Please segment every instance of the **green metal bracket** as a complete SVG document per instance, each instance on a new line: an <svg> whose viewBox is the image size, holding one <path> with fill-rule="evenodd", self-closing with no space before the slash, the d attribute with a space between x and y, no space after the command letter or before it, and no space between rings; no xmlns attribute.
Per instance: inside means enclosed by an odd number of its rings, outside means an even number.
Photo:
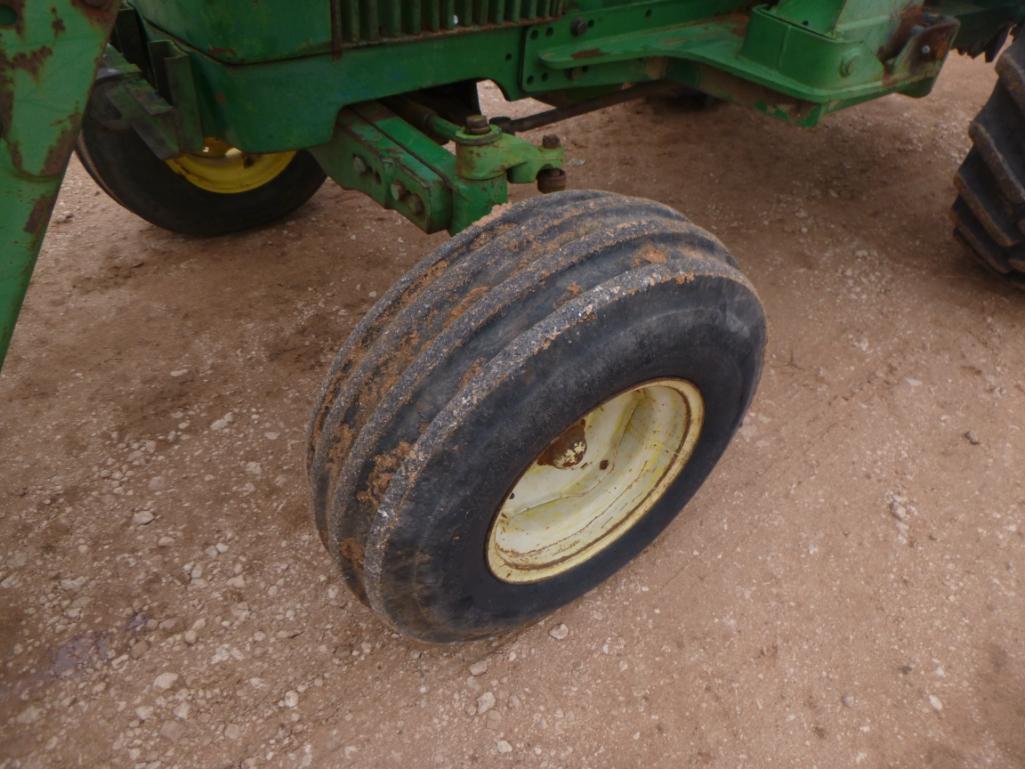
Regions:
<svg viewBox="0 0 1025 769"><path fill-rule="evenodd" d="M414 103L402 101L392 107L374 101L348 108L340 113L332 141L311 150L326 172L344 188L360 190L385 207L395 210L428 233L445 229L454 235L487 214L494 206L507 201L507 183L532 183L545 171L562 167L563 153L561 146L537 147L523 139L505 134L483 121L476 131L454 125ZM455 143L454 155L431 137Z"/></svg>
<svg viewBox="0 0 1025 769"><path fill-rule="evenodd" d="M203 133L200 121L194 83L188 57L174 50L171 45L162 41L149 47L163 55L153 56L154 71L161 74L171 101L167 100L144 76L139 67L127 61L123 55L110 45L105 49L97 74L96 85L97 93L113 110L102 110L111 114L98 116L108 122L126 124L136 131L158 158L167 159L189 151L197 151L203 147Z"/></svg>
<svg viewBox="0 0 1025 769"><path fill-rule="evenodd" d="M99 60L119 8L114 0L51 0L47 2L8 2L0 2L0 366L5 358L15 324L77 134Z"/></svg>

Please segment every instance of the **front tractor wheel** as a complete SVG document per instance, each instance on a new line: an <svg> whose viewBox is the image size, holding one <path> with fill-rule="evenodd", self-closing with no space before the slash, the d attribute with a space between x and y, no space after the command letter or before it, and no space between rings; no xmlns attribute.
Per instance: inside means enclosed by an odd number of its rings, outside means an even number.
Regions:
<svg viewBox="0 0 1025 769"><path fill-rule="evenodd" d="M764 317L757 296L720 243L674 211L649 201L598 192L565 192L526 201L459 235L423 261L379 301L342 348L329 374L311 424L309 466L318 529L352 590L398 630L429 642L461 640L508 630L538 617L586 592L629 562L674 518L715 466L737 428L758 382L765 338Z"/></svg>

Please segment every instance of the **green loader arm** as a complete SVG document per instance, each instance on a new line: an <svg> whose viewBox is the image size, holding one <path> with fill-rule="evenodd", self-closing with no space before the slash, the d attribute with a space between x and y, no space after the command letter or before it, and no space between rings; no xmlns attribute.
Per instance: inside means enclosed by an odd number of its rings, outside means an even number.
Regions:
<svg viewBox="0 0 1025 769"><path fill-rule="evenodd" d="M6 354L16 321L78 131L99 60L118 11L118 0L53 0L47 3L37 2L0 3L0 239L0 366Z"/></svg>

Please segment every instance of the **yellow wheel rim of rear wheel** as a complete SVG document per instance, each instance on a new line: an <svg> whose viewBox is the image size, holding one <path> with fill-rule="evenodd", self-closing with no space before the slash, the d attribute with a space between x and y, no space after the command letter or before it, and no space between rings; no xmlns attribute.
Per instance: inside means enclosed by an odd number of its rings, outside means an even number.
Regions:
<svg viewBox="0 0 1025 769"><path fill-rule="evenodd" d="M681 379L660 379L631 388L598 406L552 441L519 478L497 513L487 538L486 555L489 569L500 580L511 583L531 583L555 577L587 561L626 534L654 506L686 466L700 437L704 414L702 393L689 381Z"/></svg>
<svg viewBox="0 0 1025 769"><path fill-rule="evenodd" d="M238 194L254 190L265 185L282 173L292 161L296 153L292 151L276 153L245 153L217 139L207 138L201 151L182 155L164 161L174 172L182 176L192 184L207 191L220 194Z"/></svg>

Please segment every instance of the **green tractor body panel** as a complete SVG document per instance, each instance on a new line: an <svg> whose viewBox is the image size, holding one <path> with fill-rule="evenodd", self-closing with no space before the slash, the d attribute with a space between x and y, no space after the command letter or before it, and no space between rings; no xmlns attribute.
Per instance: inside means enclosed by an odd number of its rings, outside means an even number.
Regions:
<svg viewBox="0 0 1025 769"><path fill-rule="evenodd" d="M54 0L50 3L0 1L0 364L7 346L98 66L97 92L161 159L196 150L211 136L251 154L308 148L337 183L362 191L427 230L461 230L505 200L507 183L534 182L557 190L563 151L555 145L541 148L495 129L467 133L452 115L426 108L419 97L442 88L493 80L509 99L532 97L557 105L596 104L628 88L662 83L691 88L802 126L812 126L831 112L892 93L927 95L951 50L991 56L1025 15L1023 0L781 0L771 3L741 0L326 0L298 3L287 0L137 0L119 8L114 0Z"/></svg>

